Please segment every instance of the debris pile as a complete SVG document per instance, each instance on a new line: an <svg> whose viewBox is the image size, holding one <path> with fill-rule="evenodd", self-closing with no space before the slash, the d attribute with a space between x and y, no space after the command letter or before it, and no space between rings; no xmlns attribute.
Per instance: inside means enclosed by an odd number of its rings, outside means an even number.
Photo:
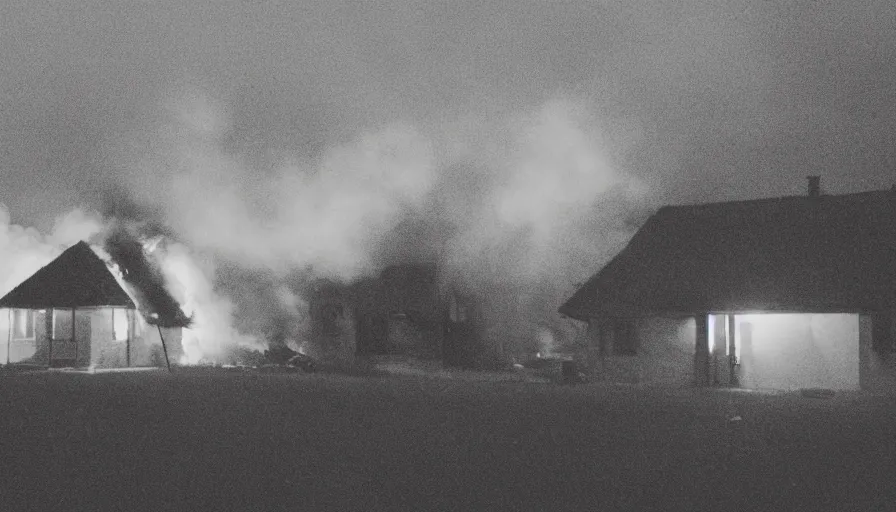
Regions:
<svg viewBox="0 0 896 512"><path fill-rule="evenodd" d="M296 368L308 372L312 372L317 369L314 360L306 354L293 350L284 344L275 344L263 353L266 361L261 367L270 369L279 368Z"/></svg>

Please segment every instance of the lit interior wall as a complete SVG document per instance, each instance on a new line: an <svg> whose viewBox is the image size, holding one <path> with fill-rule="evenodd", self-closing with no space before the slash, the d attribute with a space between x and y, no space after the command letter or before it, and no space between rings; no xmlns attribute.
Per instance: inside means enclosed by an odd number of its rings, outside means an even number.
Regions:
<svg viewBox="0 0 896 512"><path fill-rule="evenodd" d="M858 315L850 314L752 314L735 316L737 326L735 341L739 349L740 373L740 386L747 388L793 389L815 387L834 389L859 389L859 330Z"/></svg>

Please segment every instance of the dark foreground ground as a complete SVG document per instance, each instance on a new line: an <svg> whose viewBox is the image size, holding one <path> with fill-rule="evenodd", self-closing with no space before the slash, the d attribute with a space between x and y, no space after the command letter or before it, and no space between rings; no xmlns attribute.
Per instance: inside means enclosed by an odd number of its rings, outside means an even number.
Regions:
<svg viewBox="0 0 896 512"><path fill-rule="evenodd" d="M355 377L181 370L177 373L41 374L0 376L0 510L191 510L620 510L896 510L896 401L892 398L846 395L827 399L696 390L664 390L590 385L574 387L515 382L479 382L411 377Z"/></svg>

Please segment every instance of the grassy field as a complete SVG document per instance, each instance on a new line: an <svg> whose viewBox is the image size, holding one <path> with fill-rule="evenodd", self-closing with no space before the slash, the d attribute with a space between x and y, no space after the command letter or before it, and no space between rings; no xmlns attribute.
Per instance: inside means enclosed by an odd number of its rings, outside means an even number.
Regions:
<svg viewBox="0 0 896 512"><path fill-rule="evenodd" d="M155 510L682 510L896 510L896 400L850 393L825 400L786 395L585 385L572 387L516 382L480 382L412 377L358 377L179 370L172 374L161 372L86 374L41 373L0 376L0 510Z"/></svg>

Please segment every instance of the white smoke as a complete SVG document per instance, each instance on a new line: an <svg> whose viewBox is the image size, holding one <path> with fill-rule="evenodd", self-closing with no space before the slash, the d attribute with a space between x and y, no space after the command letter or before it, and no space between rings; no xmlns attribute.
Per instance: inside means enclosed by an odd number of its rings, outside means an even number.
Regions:
<svg viewBox="0 0 896 512"><path fill-rule="evenodd" d="M52 231L46 235L40 233L34 228L11 224L9 213L4 205L0 203L0 269L0 296L5 295L28 277L51 261L71 245L81 240L89 240L102 230L102 222L99 215L80 209L74 210L56 219Z"/></svg>
<svg viewBox="0 0 896 512"><path fill-rule="evenodd" d="M587 102L562 96L526 111L488 119L476 115L442 119L435 122L385 122L314 154L257 149L233 143L234 114L207 92L194 89L175 95L162 116L152 114L123 133L114 155L136 200L163 211L163 222L194 250L265 275L276 289L274 310L288 311L307 307L282 281L296 270L345 282L377 272L401 246L412 253L425 245L437 248L438 258L464 285L485 296L512 293L518 305L512 311L502 308L493 325L508 325L537 344L539 321L556 317L556 308L580 280L596 270L633 231L626 217L643 203L647 192L638 180L616 170L607 155L605 132ZM259 301L256 293L225 286L236 296L212 298L224 277L210 264L206 269L180 270L180 282L203 276L183 302L209 330L218 329L203 342L190 340L192 358L261 337L261 332L237 332L232 316L273 314L255 306L235 311L235 303ZM396 236L396 229L409 219L447 227L430 230L427 242L412 235ZM200 303L216 304L203 316Z"/></svg>
<svg viewBox="0 0 896 512"><path fill-rule="evenodd" d="M284 155L269 169L252 168L247 162L248 155L233 155L227 143L229 122L226 111L204 94L189 92L184 99L173 102L176 107L170 118L149 129L141 125L133 135L138 142L127 145L120 157L131 187L139 201L164 207L167 222L196 249L211 251L244 264L281 273L311 265L322 275L354 277L370 269L371 246L398 221L404 209L416 207L430 189L434 175L434 164L429 140L412 127L401 123L389 124L337 145L313 159L303 155ZM136 147L155 147L150 154L129 154L127 150Z"/></svg>
<svg viewBox="0 0 896 512"><path fill-rule="evenodd" d="M179 302L184 313L193 319L191 326L184 329L182 338L183 354L182 363L194 364L206 359L214 360L226 355L226 350L238 345L259 349L265 347L256 337L240 333L233 326L233 318L235 307L231 300L218 294L214 287L215 270L212 261L202 261L183 244L169 242L157 257L172 293Z"/></svg>
<svg viewBox="0 0 896 512"><path fill-rule="evenodd" d="M482 182L489 183L471 212L463 203L468 198L460 197L449 209L477 220L466 223L449 250L448 263L465 288L486 299L487 336L506 350L554 350L558 344L571 342L579 332L576 326L561 321L555 310L589 275L599 269L635 231L629 216L639 216L648 199L646 187L638 179L617 169L609 158L605 132L587 104L569 97L549 101L531 111L515 117L494 135L497 142L481 146L474 160L487 163L476 171L488 175L476 177ZM551 336L550 347L544 347L546 332ZM544 330L543 323L551 324L553 331Z"/></svg>
<svg viewBox="0 0 896 512"><path fill-rule="evenodd" d="M531 112L511 120L498 136L506 136L510 143L487 152L485 160L491 164L479 171L498 177L480 202L478 211L472 213L480 220L465 228L459 243L453 244L454 258L462 268L480 256L504 259L496 268L517 277L527 282L542 275L555 275L557 265L566 266L569 251L591 256L600 252L619 224L619 216L625 214L629 202L637 204L643 200L646 192L642 184L630 175L618 172L607 158L599 125L585 105L569 99L551 100Z"/></svg>

